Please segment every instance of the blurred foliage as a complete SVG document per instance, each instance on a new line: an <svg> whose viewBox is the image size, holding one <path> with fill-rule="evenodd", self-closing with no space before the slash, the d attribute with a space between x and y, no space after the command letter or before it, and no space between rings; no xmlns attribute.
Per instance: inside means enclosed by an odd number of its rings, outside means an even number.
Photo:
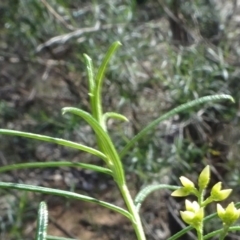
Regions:
<svg viewBox="0 0 240 240"><path fill-rule="evenodd" d="M129 118L130 124L109 121L109 131L120 150L126 141L144 127L147 123L168 110L178 105L202 96L218 93L232 94L237 104L203 106L200 110L194 109L163 123L152 133L137 145L123 161L129 174L136 174L139 186L151 181L171 181L169 172L175 178L184 172L193 173L204 163L212 164L217 178L224 177L232 187L239 184L239 152L238 148L240 136L239 125L239 91L240 87L239 42L239 21L240 7L237 1L211 0L157 0L136 1L132 0L108 0L76 1L54 0L20 0L13 1L1 0L0 8L0 127L24 130L67 138L93 146L95 143L92 131L80 119L73 117L61 117L61 107L74 106L89 110L83 53L87 53L94 60L94 65L98 66L109 45L118 39L123 45L111 63L106 76L103 98L105 110L115 109ZM83 159L90 161L89 156L44 144L44 151L41 145L17 138L0 137L0 165L14 162L39 160L46 161L62 157L76 161ZM13 238L18 239L18 235L12 234Z"/></svg>

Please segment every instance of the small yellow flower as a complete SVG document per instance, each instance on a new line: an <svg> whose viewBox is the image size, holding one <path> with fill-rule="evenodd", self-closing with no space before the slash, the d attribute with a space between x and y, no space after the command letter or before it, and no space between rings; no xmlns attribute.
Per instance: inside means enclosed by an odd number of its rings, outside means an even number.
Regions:
<svg viewBox="0 0 240 240"><path fill-rule="evenodd" d="M229 196L232 191L232 189L229 189L221 190L222 186L222 184L223 183L219 182L218 183L214 185L211 191L210 198L213 201L220 201L224 200Z"/></svg>
<svg viewBox="0 0 240 240"><path fill-rule="evenodd" d="M185 202L185 206L187 211L196 212L197 212L200 208L199 204L195 201L191 202L190 201L186 199Z"/></svg>
<svg viewBox="0 0 240 240"><path fill-rule="evenodd" d="M217 212L219 217L223 222L225 224L229 226L233 224L240 216L240 209L236 209L233 202L231 202L227 207L225 210L220 204L217 204Z"/></svg>
<svg viewBox="0 0 240 240"><path fill-rule="evenodd" d="M198 185L200 189L204 189L208 186L210 179L210 168L208 164L202 171L199 176L198 181Z"/></svg>
<svg viewBox="0 0 240 240"><path fill-rule="evenodd" d="M189 191L188 191L184 188L180 188L171 193L171 196L177 197L181 197L188 196L189 195Z"/></svg>
<svg viewBox="0 0 240 240"><path fill-rule="evenodd" d="M195 228L199 228L199 227L202 223L202 221L204 217L204 210L199 205L196 201L191 202L188 200L185 201L186 211L180 211L180 214L183 220L188 224Z"/></svg>
<svg viewBox="0 0 240 240"><path fill-rule="evenodd" d="M183 186L186 190L191 190L195 187L193 182L187 178L183 176L182 176L179 178Z"/></svg>
<svg viewBox="0 0 240 240"><path fill-rule="evenodd" d="M187 178L183 176L182 176L179 178L183 186L183 187L178 189L174 191L171 195L177 197L182 197L187 196L191 193L197 192L196 191L196 189L193 182Z"/></svg>
<svg viewBox="0 0 240 240"><path fill-rule="evenodd" d="M195 214L193 212L189 211L180 211L180 214L181 216L184 221L185 222L190 225L194 222L193 221Z"/></svg>

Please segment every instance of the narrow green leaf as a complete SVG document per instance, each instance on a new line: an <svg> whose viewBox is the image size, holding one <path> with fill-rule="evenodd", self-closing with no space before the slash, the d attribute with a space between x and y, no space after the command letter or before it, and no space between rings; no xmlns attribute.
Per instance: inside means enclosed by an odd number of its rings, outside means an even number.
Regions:
<svg viewBox="0 0 240 240"><path fill-rule="evenodd" d="M0 188L7 189L26 190L24 191L36 192L53 195L65 197L66 198L80 200L88 202L95 203L101 206L105 207L121 214L131 220L132 220L132 216L128 211L113 204L103 201L91 197L76 193L63 190L56 189L43 187L31 185L15 183L5 182L0 182Z"/></svg>
<svg viewBox="0 0 240 240"><path fill-rule="evenodd" d="M93 113L94 117L96 114L97 118L97 119L101 126L105 129L105 127L102 117L102 101L101 94L104 76L106 71L107 66L111 58L116 51L121 45L121 43L117 41L112 44L108 50L102 62L101 66L100 66L96 75L96 86L97 84L95 91L95 103L97 113Z"/></svg>
<svg viewBox="0 0 240 240"><path fill-rule="evenodd" d="M206 240L220 234L224 231L224 227L220 229L219 229L207 234L204 236L203 237L204 240ZM240 231L240 226L231 226L228 228L228 232L233 231Z"/></svg>
<svg viewBox="0 0 240 240"><path fill-rule="evenodd" d="M118 155L118 154L109 136L103 129L97 121L97 120L92 117L89 113L80 109L75 108L71 107L66 107L64 108L63 109L63 114L68 112L79 116L83 118L93 129L96 134L96 135L101 141L101 147L103 148L102 151L107 155L106 162L109 168L113 171L113 175L115 178L116 182L122 185L125 183L125 177L123 167Z"/></svg>
<svg viewBox="0 0 240 240"><path fill-rule="evenodd" d="M68 147L84 151L96 156L97 156L105 161L106 160L106 156L101 152L97 150L86 146L81 144L66 140L58 138L55 138L43 135L25 132L12 130L2 129L0 129L0 134L10 135L24 137L39 140L65 146Z"/></svg>
<svg viewBox="0 0 240 240"><path fill-rule="evenodd" d="M113 43L108 50L103 60L101 65L98 70L96 78L96 81L98 85L101 88L102 83L105 72L108 64L111 58L119 47L122 45L119 41L117 41Z"/></svg>
<svg viewBox="0 0 240 240"><path fill-rule="evenodd" d="M86 169L107 174L112 175L112 171L106 168L98 166L91 164L82 163L78 163L63 161L54 161L50 162L32 162L15 164L11 165L3 166L0 167L0 173L3 172L15 170L19 169L34 168L41 168L60 167L75 167Z"/></svg>
<svg viewBox="0 0 240 240"><path fill-rule="evenodd" d="M59 237L55 236L47 235L47 238L45 239L50 240L77 240L79 239L67 238L63 237Z"/></svg>
<svg viewBox="0 0 240 240"><path fill-rule="evenodd" d="M178 239L189 231L193 229L193 227L189 226L186 227L169 238L166 240L174 240Z"/></svg>
<svg viewBox="0 0 240 240"><path fill-rule="evenodd" d="M105 124L106 122L109 118L112 118L128 122L129 121L124 115L113 112L107 112L103 114L103 120Z"/></svg>
<svg viewBox="0 0 240 240"><path fill-rule="evenodd" d="M38 216L37 224L36 235L35 240L46 240L47 232L48 218L48 214L47 207L45 202L41 202L39 205Z"/></svg>
<svg viewBox="0 0 240 240"><path fill-rule="evenodd" d="M95 94L96 85L94 77L94 70L92 60L88 55L84 54L85 62L87 69L88 78L89 86L89 93L91 108L92 113L94 118L97 119L97 111L95 103L96 102L95 100L96 98Z"/></svg>
<svg viewBox="0 0 240 240"><path fill-rule="evenodd" d="M206 96L192 101L181 105L168 112L162 116L153 121L142 130L130 140L127 144L122 150L120 154L121 158L125 156L127 153L129 149L133 147L135 143L145 136L148 132L152 130L161 122L181 112L204 103L213 102L223 100L229 100L233 102L234 102L234 99L229 95L223 94L218 95Z"/></svg>
<svg viewBox="0 0 240 240"><path fill-rule="evenodd" d="M90 94L94 94L94 90L96 85L94 81L94 73L92 60L87 54L83 54L85 61L85 62L87 69L88 76L89 86L89 92Z"/></svg>
<svg viewBox="0 0 240 240"><path fill-rule="evenodd" d="M153 192L157 190L163 189L176 190L180 188L179 186L168 185L164 184L159 184L157 185L151 185L144 188L137 194L134 201L137 211L139 211L141 206L143 202L146 198L149 195Z"/></svg>

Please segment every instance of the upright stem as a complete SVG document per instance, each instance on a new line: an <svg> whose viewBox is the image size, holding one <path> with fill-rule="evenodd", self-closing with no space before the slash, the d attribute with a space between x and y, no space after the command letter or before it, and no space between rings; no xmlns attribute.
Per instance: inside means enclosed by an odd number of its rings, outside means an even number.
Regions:
<svg viewBox="0 0 240 240"><path fill-rule="evenodd" d="M204 196L204 189L199 189L198 203L200 207L203 207L203 210L205 213L205 208L203 206ZM203 240L203 220L202 218L200 226L196 229L197 231L198 240Z"/></svg>
<svg viewBox="0 0 240 240"><path fill-rule="evenodd" d="M197 230L197 234L198 240L203 240L203 229L202 225L199 229L195 229Z"/></svg>
<svg viewBox="0 0 240 240"><path fill-rule="evenodd" d="M225 225L221 234L220 235L219 239L222 240L224 240L227 234L228 234L229 226L227 225Z"/></svg>
<svg viewBox="0 0 240 240"><path fill-rule="evenodd" d="M119 188L121 192L128 209L128 210L132 215L133 217L131 221L133 226L138 240L146 240L145 234L143 228L139 213L138 212L136 208L134 203L127 186L125 183L124 185L120 186L119 187Z"/></svg>

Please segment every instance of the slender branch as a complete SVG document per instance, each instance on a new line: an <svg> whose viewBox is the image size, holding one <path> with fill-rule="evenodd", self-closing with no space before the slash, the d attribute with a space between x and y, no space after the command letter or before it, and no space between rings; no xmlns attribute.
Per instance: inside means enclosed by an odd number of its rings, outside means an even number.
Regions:
<svg viewBox="0 0 240 240"><path fill-rule="evenodd" d="M86 33L98 31L100 27L100 21L96 22L95 26L91 27L78 29L69 33L65 34L64 34L50 38L49 40L44 43L37 46L36 51L39 52L43 49L43 48L48 47L55 44L63 44L67 42L73 38L79 37L79 36L84 34Z"/></svg>

